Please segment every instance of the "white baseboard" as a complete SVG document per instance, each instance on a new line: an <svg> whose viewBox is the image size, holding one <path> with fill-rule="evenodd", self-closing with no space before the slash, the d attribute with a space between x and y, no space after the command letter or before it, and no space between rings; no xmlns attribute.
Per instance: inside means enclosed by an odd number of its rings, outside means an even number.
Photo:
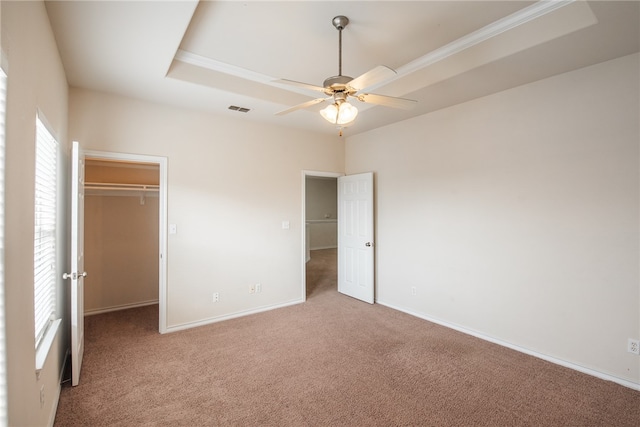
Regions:
<svg viewBox="0 0 640 427"><path fill-rule="evenodd" d="M126 304L115 306L101 308L88 310L85 309L84 316L87 316L122 310L140 307L157 304L160 302L156 299L157 300L142 301L142 302Z"/></svg>
<svg viewBox="0 0 640 427"><path fill-rule="evenodd" d="M48 427L53 427L54 425L56 415L60 397L62 385L64 378L64 374L66 367L67 361L69 358L70 353L70 349L67 348L61 370L59 374L59 379L57 388L54 394L54 400L52 408L52 412L49 417Z"/></svg>
<svg viewBox="0 0 640 427"><path fill-rule="evenodd" d="M59 402L59 400L61 392L61 385L62 384L58 383L56 393L54 393L54 401L52 406L51 413L49 417L49 421L48 425L49 427L53 427L54 425L56 415Z"/></svg>
<svg viewBox="0 0 640 427"><path fill-rule="evenodd" d="M578 371L598 378L616 383L632 389L640 391L640 384L608 374L570 362L525 348L457 325L435 318L428 316L378 300L375 302L390 308L448 328L503 346L519 352L527 354L552 363Z"/></svg>
<svg viewBox="0 0 640 427"><path fill-rule="evenodd" d="M296 299L296 300L274 305L264 306L249 310L242 311L203 320L170 326L166 330L167 333L180 331L196 327L203 326L227 320L231 319L259 313L289 306L299 304L304 302L304 299Z"/></svg>
<svg viewBox="0 0 640 427"><path fill-rule="evenodd" d="M317 250L332 249L336 249L337 247L337 245L329 245L325 246L321 246L311 247L310 250L312 251Z"/></svg>

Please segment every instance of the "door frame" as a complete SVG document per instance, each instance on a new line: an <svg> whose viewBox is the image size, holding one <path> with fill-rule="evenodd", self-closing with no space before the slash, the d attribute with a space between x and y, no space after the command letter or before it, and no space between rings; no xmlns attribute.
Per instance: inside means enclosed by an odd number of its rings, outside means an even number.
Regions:
<svg viewBox="0 0 640 427"><path fill-rule="evenodd" d="M159 165L159 273L159 281L158 285L159 293L159 333L163 334L167 332L167 167L168 161L167 157L103 151L84 150L85 157L96 159L137 162L154 163Z"/></svg>
<svg viewBox="0 0 640 427"><path fill-rule="evenodd" d="M345 175L344 173L308 170L302 170L302 202L301 239L302 243L301 250L302 273L301 282L301 300L306 302L306 226L306 177L322 177L337 178Z"/></svg>

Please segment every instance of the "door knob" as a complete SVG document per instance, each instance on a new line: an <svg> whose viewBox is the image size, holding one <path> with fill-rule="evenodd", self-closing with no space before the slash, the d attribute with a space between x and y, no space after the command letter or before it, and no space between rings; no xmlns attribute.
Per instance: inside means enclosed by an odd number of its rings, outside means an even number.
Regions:
<svg viewBox="0 0 640 427"><path fill-rule="evenodd" d="M372 242L366 242L365 245L366 247L370 247L372 246Z"/></svg>
<svg viewBox="0 0 640 427"><path fill-rule="evenodd" d="M79 277L83 277L83 278L87 276L87 272L84 272L80 274L76 273L63 273L63 279L70 279L75 280Z"/></svg>

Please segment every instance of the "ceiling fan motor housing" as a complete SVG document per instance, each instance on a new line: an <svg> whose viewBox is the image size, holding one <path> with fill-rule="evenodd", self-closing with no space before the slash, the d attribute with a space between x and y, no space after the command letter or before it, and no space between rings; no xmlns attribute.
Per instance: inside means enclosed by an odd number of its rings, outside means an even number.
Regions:
<svg viewBox="0 0 640 427"><path fill-rule="evenodd" d="M323 87L327 90L324 92L330 95L336 92L348 92L347 87L348 83L354 79L350 76L338 75L340 76L335 76L327 78L323 83Z"/></svg>

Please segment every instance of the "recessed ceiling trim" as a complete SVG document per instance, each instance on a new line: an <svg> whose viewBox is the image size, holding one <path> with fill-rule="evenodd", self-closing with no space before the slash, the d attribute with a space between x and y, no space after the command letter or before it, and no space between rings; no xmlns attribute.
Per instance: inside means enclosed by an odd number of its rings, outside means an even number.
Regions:
<svg viewBox="0 0 640 427"><path fill-rule="evenodd" d="M175 56L175 60L208 69L228 74L249 80L261 83L269 83L276 78L269 76L219 61L183 50L179 49Z"/></svg>
<svg viewBox="0 0 640 427"><path fill-rule="evenodd" d="M427 67L499 35L543 16L575 2L575 0L540 0L532 5L483 27L398 68L396 76L381 83L365 88L370 90L384 86L409 74ZM279 85L275 82L277 78L256 72L180 49L178 49L174 59L188 64L231 75L248 80L281 88L293 92L308 95L308 91L292 86Z"/></svg>
<svg viewBox="0 0 640 427"><path fill-rule="evenodd" d="M398 75L385 81L384 85L391 83L391 82L409 74L438 62L488 40L510 30L520 26L573 3L576 0L541 0L521 10L485 26L423 56L396 69ZM383 86L379 84L367 88L368 90Z"/></svg>
<svg viewBox="0 0 640 427"><path fill-rule="evenodd" d="M236 77L255 82L286 90L287 91L309 96L310 91L295 86L287 87L284 85L276 83L279 78L274 77L263 74L216 60L179 49L173 59L188 64L206 69L226 74Z"/></svg>

